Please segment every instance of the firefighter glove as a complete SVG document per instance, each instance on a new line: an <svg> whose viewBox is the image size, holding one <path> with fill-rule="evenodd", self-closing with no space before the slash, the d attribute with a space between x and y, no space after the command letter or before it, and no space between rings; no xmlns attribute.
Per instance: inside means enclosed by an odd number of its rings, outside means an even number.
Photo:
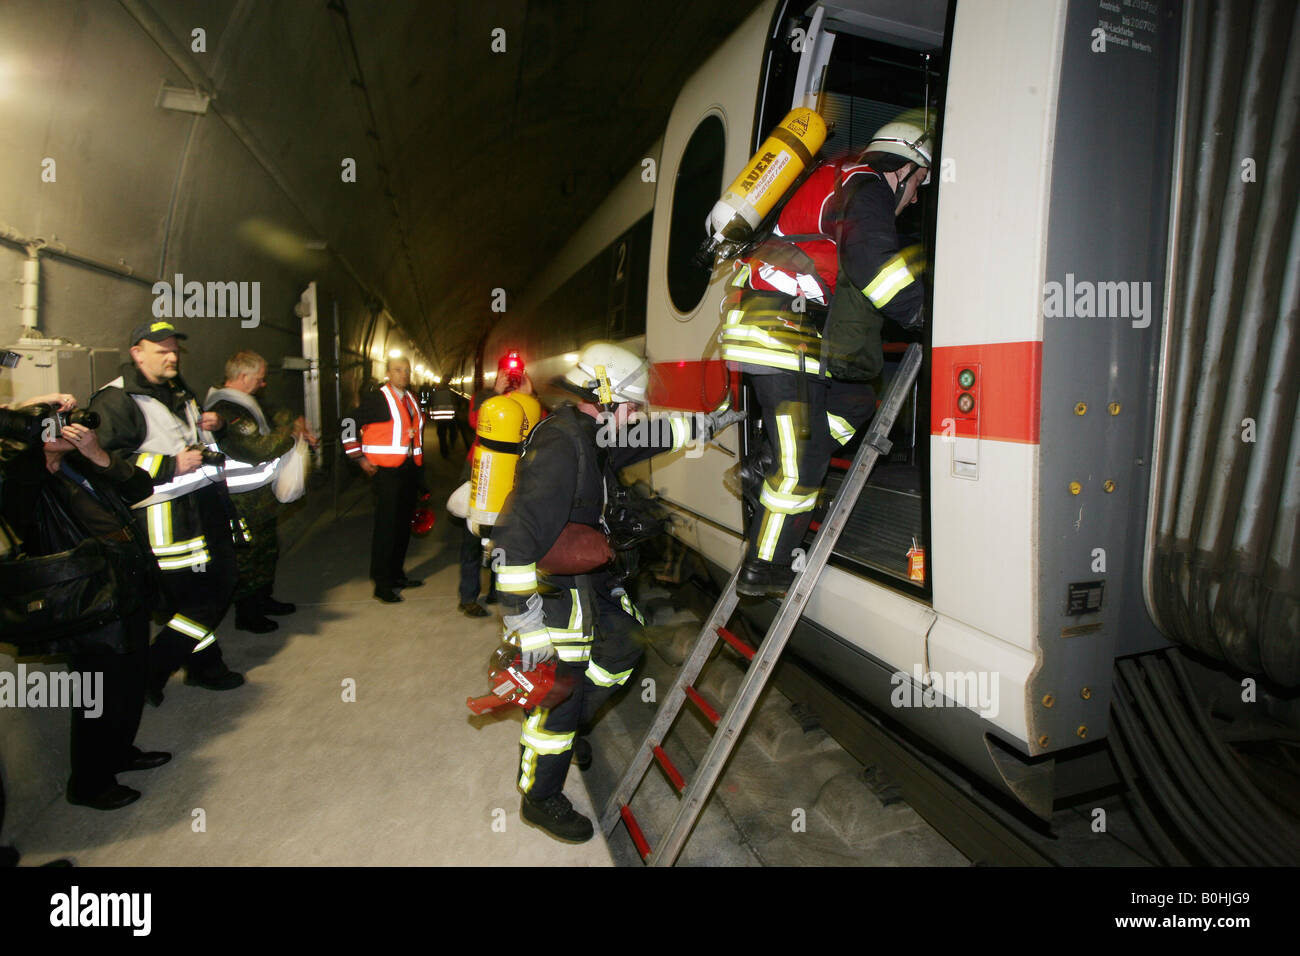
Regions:
<svg viewBox="0 0 1300 956"><path fill-rule="evenodd" d="M554 656L555 651L552 645L549 631L546 626L542 610L542 600L539 595L533 594L528 597L525 609L517 615L507 615L503 618L507 639L517 642L522 654L522 668L525 672L533 670L540 664Z"/></svg>
<svg viewBox="0 0 1300 956"><path fill-rule="evenodd" d="M696 437L699 442L704 443L709 441L732 424L745 419L747 412L724 407L699 417L697 427L698 433Z"/></svg>

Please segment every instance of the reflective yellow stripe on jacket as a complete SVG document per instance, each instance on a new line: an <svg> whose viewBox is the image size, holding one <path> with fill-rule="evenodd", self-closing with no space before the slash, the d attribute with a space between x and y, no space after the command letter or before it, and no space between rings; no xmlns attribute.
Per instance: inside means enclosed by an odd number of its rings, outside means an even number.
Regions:
<svg viewBox="0 0 1300 956"><path fill-rule="evenodd" d="M820 336L804 316L789 310L761 308L751 303L749 308L731 308L726 313L720 336L722 359L731 361L792 371L800 371L800 346L804 347L803 370L810 374L820 375ZM732 291L728 297L735 305L750 276L750 266L742 263L730 284Z"/></svg>

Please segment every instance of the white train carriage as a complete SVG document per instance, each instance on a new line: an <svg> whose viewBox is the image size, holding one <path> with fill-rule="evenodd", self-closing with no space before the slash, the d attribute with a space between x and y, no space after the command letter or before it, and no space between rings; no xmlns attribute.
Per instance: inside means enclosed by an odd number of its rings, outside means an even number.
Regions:
<svg viewBox="0 0 1300 956"><path fill-rule="evenodd" d="M1159 385L1178 376L1167 353L1173 292L1171 208L1182 209L1181 173L1195 97L1179 64L1193 38L1178 4L1153 0L1123 6L1068 0L885 0L804 3L769 0L723 43L681 90L662 137L542 275L511 320L495 330L487 353L520 346L541 380L589 338L641 341L660 372L659 406L710 409L730 381L714 344L727 269L708 274L692 262L712 202L766 134L792 105L816 106L835 129L822 155L862 147L874 129L905 108L926 107L940 119L938 164L919 204L899 222L930 249L930 307L922 377L894 434L895 454L878 466L793 641L792 650L826 676L1045 817L1063 787L1053 772L1064 759L1094 760L1108 731L1114 660L1185 638L1173 619L1158 625L1161 521L1153 488L1164 464L1155 431L1176 432L1178 409L1158 405ZM677 515L674 534L717 570L735 568L745 523L742 504L729 477L745 437L732 432L701 457L659 458L647 470L653 488ZM923 580L908 576L913 541L928 559ZM1294 537L1282 542L1281 566L1294 578ZM1294 647L1294 600L1279 618Z"/></svg>

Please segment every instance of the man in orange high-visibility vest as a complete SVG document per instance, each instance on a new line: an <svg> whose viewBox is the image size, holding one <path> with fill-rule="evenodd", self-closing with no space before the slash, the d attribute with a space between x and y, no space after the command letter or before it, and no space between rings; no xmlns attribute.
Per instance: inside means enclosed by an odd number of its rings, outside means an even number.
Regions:
<svg viewBox="0 0 1300 956"><path fill-rule="evenodd" d="M406 576L403 566L411 534L411 523L421 482L423 417L415 396L409 390L411 373L409 360L394 357L387 362L387 381L380 389L368 396L343 421L343 450L371 477L375 500L370 569L375 588L373 596L386 603L401 602L400 589L420 586L424 582Z"/></svg>

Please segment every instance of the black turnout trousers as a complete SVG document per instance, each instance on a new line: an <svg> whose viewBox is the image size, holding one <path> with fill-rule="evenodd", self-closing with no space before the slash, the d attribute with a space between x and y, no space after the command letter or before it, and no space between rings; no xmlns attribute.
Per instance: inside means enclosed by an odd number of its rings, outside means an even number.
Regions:
<svg viewBox="0 0 1300 956"><path fill-rule="evenodd" d="M772 448L772 464L766 475L760 499L762 505L755 513L748 531L746 557L790 567L794 550L802 545L831 457L850 440L857 429L872 418L875 408L874 392L870 384L857 384L807 376L807 406L800 401L799 372L751 375L751 384L761 409L765 435ZM806 438L799 436L803 425L809 430Z"/></svg>
<svg viewBox="0 0 1300 956"><path fill-rule="evenodd" d="M543 613L558 654L556 661L557 682L572 682L573 690L563 701L550 708L537 707L527 711L521 741L520 789L538 802L562 791L571 760L573 739L579 729L590 724L597 711L628 679L643 652L644 638L640 614L625 595L611 593L619 582L610 574L550 578L557 589L543 596Z"/></svg>
<svg viewBox="0 0 1300 956"><path fill-rule="evenodd" d="M238 570L230 516L220 490L212 485L191 492L197 500L205 542L211 560L199 570L188 567L162 572L164 602L169 618L166 627L158 634L151 652L151 681L154 690L160 690L172 673L183 665L192 676L222 673L226 668L214 633L230 605L237 584Z"/></svg>

